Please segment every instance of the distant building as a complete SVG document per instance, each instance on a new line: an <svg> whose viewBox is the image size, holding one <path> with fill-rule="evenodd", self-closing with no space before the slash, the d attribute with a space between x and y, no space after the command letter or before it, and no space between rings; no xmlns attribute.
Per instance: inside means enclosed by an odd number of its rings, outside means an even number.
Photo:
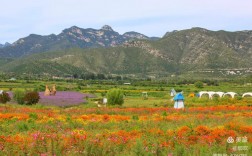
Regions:
<svg viewBox="0 0 252 156"><path fill-rule="evenodd" d="M8 80L10 81L16 81L16 78L12 78L10 79Z"/></svg>
<svg viewBox="0 0 252 156"><path fill-rule="evenodd" d="M124 85L131 85L131 83L124 83Z"/></svg>
<svg viewBox="0 0 252 156"><path fill-rule="evenodd" d="M52 76L52 79L64 79L62 77L54 76Z"/></svg>

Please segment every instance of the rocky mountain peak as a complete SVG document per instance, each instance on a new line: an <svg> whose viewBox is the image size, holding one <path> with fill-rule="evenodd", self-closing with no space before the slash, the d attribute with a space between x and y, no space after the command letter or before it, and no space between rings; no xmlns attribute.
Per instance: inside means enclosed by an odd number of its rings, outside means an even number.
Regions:
<svg viewBox="0 0 252 156"><path fill-rule="evenodd" d="M89 28L85 29L74 26L64 29L60 34L56 35L50 35L44 36L33 34L23 38L21 38L9 46L12 48L7 48L2 44L0 47L0 57L21 57L25 55L47 51L56 50L68 49L73 47L86 48L109 47L114 47L122 44L130 40L141 39L148 39L148 37L142 34L135 32L131 32L121 35L117 32L112 29L109 25L105 25L100 29L95 29Z"/></svg>
<svg viewBox="0 0 252 156"><path fill-rule="evenodd" d="M76 26L73 26L71 27L64 30L63 29L63 33L70 33L68 32L75 33L80 33L81 32L81 28L80 28Z"/></svg>
<svg viewBox="0 0 252 156"><path fill-rule="evenodd" d="M0 44L0 48L3 48L11 45L11 44L7 42L4 44Z"/></svg>
<svg viewBox="0 0 252 156"><path fill-rule="evenodd" d="M135 39L148 39L150 38L146 36L137 32L131 31L132 32L127 32L123 34L123 36Z"/></svg>
<svg viewBox="0 0 252 156"><path fill-rule="evenodd" d="M101 29L102 30L111 31L115 31L112 29L113 28L108 25L104 25Z"/></svg>
<svg viewBox="0 0 252 156"><path fill-rule="evenodd" d="M8 42L7 42L3 45L5 46L9 46L12 45Z"/></svg>

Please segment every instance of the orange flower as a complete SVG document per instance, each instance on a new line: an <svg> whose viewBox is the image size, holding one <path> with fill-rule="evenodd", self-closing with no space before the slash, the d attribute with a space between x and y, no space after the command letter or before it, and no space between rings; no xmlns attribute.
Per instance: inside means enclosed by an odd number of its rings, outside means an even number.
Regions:
<svg viewBox="0 0 252 156"><path fill-rule="evenodd" d="M171 146L171 142L169 141L166 141L162 142L160 146L163 147L167 147Z"/></svg>
<svg viewBox="0 0 252 156"><path fill-rule="evenodd" d="M9 113L5 114L0 114L0 119L6 119L17 118L19 120L25 120L29 118L29 115L25 114L18 114L12 113Z"/></svg>
<svg viewBox="0 0 252 156"><path fill-rule="evenodd" d="M113 115L112 118L117 121L123 121L130 120L130 117L129 116L117 115Z"/></svg>
<svg viewBox="0 0 252 156"><path fill-rule="evenodd" d="M89 116L87 115L83 115L80 117L84 120L88 120L89 118Z"/></svg>
<svg viewBox="0 0 252 156"><path fill-rule="evenodd" d="M104 114L106 115L103 115L103 120L105 121L109 121L110 117L108 114Z"/></svg>
<svg viewBox="0 0 252 156"><path fill-rule="evenodd" d="M219 129L214 129L211 133L211 135L215 140L217 143L221 143L224 142L222 143L226 142L227 137L235 137L236 135L234 131L233 130L229 130L221 129L217 128Z"/></svg>
<svg viewBox="0 0 252 156"><path fill-rule="evenodd" d="M244 133L248 133L252 134L252 126L242 126L244 127L240 127L240 131Z"/></svg>
<svg viewBox="0 0 252 156"><path fill-rule="evenodd" d="M208 143L206 144L210 145L215 142L215 138L214 137L209 135L205 135L205 136L200 137L200 140L199 138L200 142L204 143Z"/></svg>
<svg viewBox="0 0 252 156"><path fill-rule="evenodd" d="M204 126L198 126L195 128L196 134L201 136L204 135L208 135L210 133L210 129L208 127Z"/></svg>
<svg viewBox="0 0 252 156"><path fill-rule="evenodd" d="M188 135L189 133L190 131L191 133L191 129L188 127L186 126L184 126L180 128L179 129L177 133L178 137L181 138L182 138Z"/></svg>
<svg viewBox="0 0 252 156"><path fill-rule="evenodd" d="M198 138L199 137L192 135L188 137L188 143L189 145L194 144L196 144L198 140Z"/></svg>

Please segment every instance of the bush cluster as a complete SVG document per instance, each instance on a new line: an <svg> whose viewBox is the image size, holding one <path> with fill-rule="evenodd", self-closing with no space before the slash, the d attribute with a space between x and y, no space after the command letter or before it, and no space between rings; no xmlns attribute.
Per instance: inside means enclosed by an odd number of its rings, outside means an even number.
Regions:
<svg viewBox="0 0 252 156"><path fill-rule="evenodd" d="M3 103L4 104L11 100L11 99L8 93L4 92L3 91L1 95L0 93L0 103Z"/></svg>
<svg viewBox="0 0 252 156"><path fill-rule="evenodd" d="M198 88L203 88L203 84L204 86L203 82L199 81L198 81L194 83L195 87Z"/></svg>
<svg viewBox="0 0 252 156"><path fill-rule="evenodd" d="M107 94L108 102L109 105L122 105L124 103L124 99L123 97L124 95L122 90L121 89L117 89L115 88L110 90L109 90Z"/></svg>
<svg viewBox="0 0 252 156"><path fill-rule="evenodd" d="M27 92L24 97L24 100L27 105L30 105L38 103L38 102L40 98L39 93L34 91L30 92Z"/></svg>
<svg viewBox="0 0 252 156"><path fill-rule="evenodd" d="M17 102L19 104L23 104L30 105L38 103L40 98L39 93L35 91L28 91L16 90L14 93L14 97L13 97Z"/></svg>
<svg viewBox="0 0 252 156"><path fill-rule="evenodd" d="M18 104L24 104L24 100L25 92L21 90L15 90L14 93L13 98L16 102L17 101Z"/></svg>

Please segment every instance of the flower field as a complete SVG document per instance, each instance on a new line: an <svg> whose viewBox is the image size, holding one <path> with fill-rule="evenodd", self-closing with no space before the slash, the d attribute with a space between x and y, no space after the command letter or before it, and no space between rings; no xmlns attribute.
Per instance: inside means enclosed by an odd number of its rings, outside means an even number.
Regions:
<svg viewBox="0 0 252 156"><path fill-rule="evenodd" d="M87 108L77 107L67 108L49 107L45 106L41 107L36 106L30 107L26 106L6 105L0 105L0 155L39 155L43 156L56 155L107 155L159 155L180 156L184 155L188 156L224 154L228 155L233 154L246 154L248 155L252 153L252 106L230 106L226 105L216 106L194 107L178 110L163 107L157 108ZM226 141L231 138L231 142Z"/></svg>

